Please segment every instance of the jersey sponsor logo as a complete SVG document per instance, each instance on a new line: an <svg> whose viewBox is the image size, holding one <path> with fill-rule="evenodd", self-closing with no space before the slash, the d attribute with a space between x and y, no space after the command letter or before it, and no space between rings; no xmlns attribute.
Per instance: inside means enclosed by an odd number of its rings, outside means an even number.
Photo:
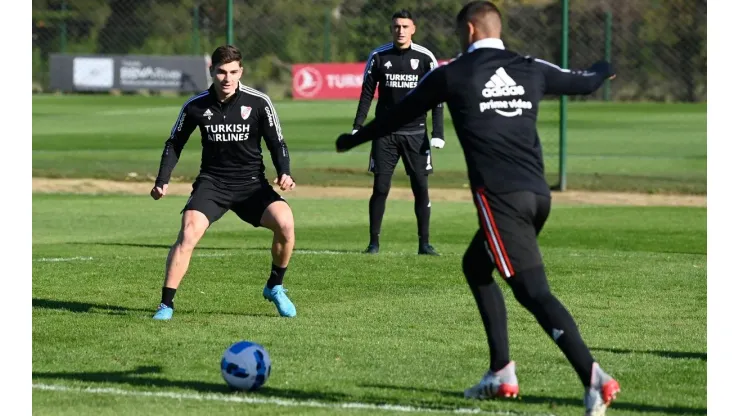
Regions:
<svg viewBox="0 0 740 416"><path fill-rule="evenodd" d="M419 79L419 76L415 74L402 74L386 73L385 76L386 81L384 86L391 88L399 88L412 89L416 87Z"/></svg>
<svg viewBox="0 0 740 416"><path fill-rule="evenodd" d="M250 116L252 108L249 106L241 106L241 117L245 120Z"/></svg>
<svg viewBox="0 0 740 416"><path fill-rule="evenodd" d="M416 70L418 68L419 64L419 59L410 59L410 62L412 69Z"/></svg>
<svg viewBox="0 0 740 416"><path fill-rule="evenodd" d="M271 127L273 127L274 123L273 120L273 116L269 106L266 106L265 109L266 113L268 117L269 125Z"/></svg>
<svg viewBox="0 0 740 416"><path fill-rule="evenodd" d="M218 124L216 125L205 125L206 132L211 133L235 133L250 132L250 124Z"/></svg>
<svg viewBox="0 0 740 416"><path fill-rule="evenodd" d="M486 83L482 92L483 98L490 98L513 97L525 95L525 90L523 86L517 84L515 80L509 76L503 68L498 68ZM528 110L532 109L532 102L518 98L500 100L493 99L479 103L479 109L481 113L492 109L498 114L507 117L512 117L521 116L524 110Z"/></svg>
<svg viewBox="0 0 740 416"><path fill-rule="evenodd" d="M208 134L207 137L209 141L218 142L226 142L245 141L249 139L250 125L248 124L221 124L217 125L205 125L205 129Z"/></svg>

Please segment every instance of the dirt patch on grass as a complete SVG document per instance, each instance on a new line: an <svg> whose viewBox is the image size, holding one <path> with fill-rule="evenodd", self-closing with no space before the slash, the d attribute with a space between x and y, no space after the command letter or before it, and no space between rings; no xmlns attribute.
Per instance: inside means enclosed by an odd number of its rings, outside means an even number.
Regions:
<svg viewBox="0 0 740 416"><path fill-rule="evenodd" d="M553 192L553 202L561 204L621 205L630 206L690 206L707 207L707 197L703 195L650 194L581 191L568 191L563 193ZM34 193L118 194L127 194L148 195L151 188L151 183L118 181L91 179L56 179L36 177L32 179ZM295 190L284 194L288 198L313 199L367 199L371 196L372 188L342 187L298 186ZM434 201L471 201L471 192L467 189L430 189L430 198ZM189 195L192 189L190 183L173 183L168 186L168 195ZM413 200L413 195L410 189L400 188L392 188L388 198L398 200Z"/></svg>

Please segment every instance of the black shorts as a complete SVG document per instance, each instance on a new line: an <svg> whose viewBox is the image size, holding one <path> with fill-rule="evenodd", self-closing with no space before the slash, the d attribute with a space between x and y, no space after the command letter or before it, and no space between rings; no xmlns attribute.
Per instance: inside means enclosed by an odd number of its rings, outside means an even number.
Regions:
<svg viewBox="0 0 740 416"><path fill-rule="evenodd" d="M399 134L393 134L382 137L372 142L369 171L376 174L393 174L400 157L403 161L407 175L427 175L433 173L430 145L428 137L425 133L411 135Z"/></svg>
<svg viewBox="0 0 740 416"><path fill-rule="evenodd" d="M478 233L485 237L477 240L484 241L489 255L502 277L507 278L515 275L517 271L524 271L542 265L543 261L537 240L537 236L543 227L549 215L551 204L551 197L526 191L503 194L492 194L482 189L474 192L474 199L478 213L480 229Z"/></svg>
<svg viewBox="0 0 740 416"><path fill-rule="evenodd" d="M225 184L211 177L202 175L198 177L194 183L191 195L182 211L195 210L204 214L212 224L223 216L228 210L232 210L239 218L255 227L259 227L262 216L266 208L275 201L285 201L263 177L252 182L237 186Z"/></svg>

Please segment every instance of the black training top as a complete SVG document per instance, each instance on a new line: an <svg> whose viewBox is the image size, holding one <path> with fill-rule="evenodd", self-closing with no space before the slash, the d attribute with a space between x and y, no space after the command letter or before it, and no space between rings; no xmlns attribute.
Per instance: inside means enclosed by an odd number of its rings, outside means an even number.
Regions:
<svg viewBox="0 0 740 416"><path fill-rule="evenodd" d="M287 146L284 142L278 117L270 98L265 94L240 83L235 93L224 102L219 102L213 85L207 90L191 98L184 104L170 135L165 144L158 175L155 183L157 187L168 183L183 148L196 127L200 129L202 149L200 172L228 184L241 184L264 176L265 167L263 163L261 144L263 137L271 154L273 163L278 175L285 174L290 175L290 161Z"/></svg>

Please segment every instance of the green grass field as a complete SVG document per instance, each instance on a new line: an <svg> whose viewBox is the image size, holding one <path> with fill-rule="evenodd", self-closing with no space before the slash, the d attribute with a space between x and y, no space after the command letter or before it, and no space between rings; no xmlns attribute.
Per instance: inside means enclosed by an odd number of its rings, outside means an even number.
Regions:
<svg viewBox="0 0 740 416"><path fill-rule="evenodd" d="M367 200L289 198L296 219L297 247L285 281L300 315L292 320L278 318L273 305L263 300L260 292L269 271L270 232L241 223L231 212L212 227L201 242L177 296L175 320L157 323L150 318L159 301L166 254L179 228L179 212L187 197L171 195L156 203L144 196L108 195L33 194L33 412L40 415L197 414L369 414L478 412L502 415L582 415L582 389L574 372L551 340L516 301L502 281L508 308L512 358L516 361L523 397L514 401L473 402L462 399L461 391L479 380L489 362L484 330L461 270L461 257L477 227L474 206L468 202L435 202L432 215L432 242L444 256L424 259L416 255L416 228L412 201L388 200L379 257L359 254L367 242ZM623 391L608 415L695 415L707 413L707 208L556 205L540 239L552 289L572 313L597 360L620 381ZM706 194L706 104L571 102L567 153L569 189ZM33 98L33 176L38 176L152 181L157 172L162 147L184 97L37 96ZM334 138L351 127L356 102L282 102L275 103L291 153L293 172L299 185L372 186L367 174L368 144L344 155L334 153ZM241 338L264 344L273 359L273 375L259 392L231 394L220 376L219 362L224 349ZM462 188L467 182L463 155L448 119L446 148L433 151L435 173L429 183L436 188ZM540 131L551 181L557 171L557 103L547 102L540 112ZM187 182L197 174L200 155L199 137L193 135L173 176ZM394 180L397 186L409 186L400 166Z"/></svg>
<svg viewBox="0 0 740 416"><path fill-rule="evenodd" d="M706 104L623 103L573 102L569 104L567 158L568 189L583 189L650 192L706 193ZM48 177L84 177L149 180L156 174L163 146L185 97L41 96L33 97L33 175ZM337 135L350 129L356 108L355 101L305 102L282 101L275 104L291 154L293 173L299 184L368 186L372 180L366 173L369 145L365 145L346 154L335 154L334 141ZM463 187L467 180L463 155L446 111L446 148L433 151L435 172L429 183L434 187ZM546 156L546 169L552 184L556 182L558 163L558 108L556 102L544 102L540 112L540 134ZM190 180L197 174L200 157L198 132L192 136L174 173L175 179ZM400 166L394 178L397 185L409 186Z"/></svg>
<svg viewBox="0 0 740 416"><path fill-rule="evenodd" d="M184 196L170 196L156 203L141 196L38 195L33 200L33 414L103 415L124 414L394 414L376 407L351 410L338 407L348 403L413 406L419 414L434 409L476 408L497 414L582 414L582 390L576 376L558 349L502 283L509 311L512 358L517 361L523 398L515 401L472 402L461 399L462 390L478 380L489 363L481 320L460 270L461 256L477 226L472 203L436 202L432 217L432 242L444 255L436 259L415 256L415 221L411 201L389 201L384 224L383 253L377 257L358 254L366 243L366 200L292 199L297 227L297 250L285 279L300 316L293 320L277 318L275 308L260 297L269 267L270 232L243 224L231 212L210 229L197 251L177 297L175 320L155 323L150 317L158 302L166 253L176 234ZM600 364L620 380L623 391L609 415L706 415L707 351L706 208L612 207L556 205L541 240L553 291L572 312ZM93 119L86 125L65 124L59 127L72 146L99 149L66 151L62 141L34 128L34 158L56 154L59 165L70 169L81 154L107 155L105 147L124 137L140 144L113 154L128 153L154 163L158 151L141 136L121 131L108 137L72 133L86 128L99 133L105 124ZM224 349L241 338L263 343L273 358L273 374L263 389L253 394L230 394L220 376L219 361ZM151 119L142 126L160 125ZM57 157L67 151L71 160ZM132 122L131 130L145 129Z"/></svg>

